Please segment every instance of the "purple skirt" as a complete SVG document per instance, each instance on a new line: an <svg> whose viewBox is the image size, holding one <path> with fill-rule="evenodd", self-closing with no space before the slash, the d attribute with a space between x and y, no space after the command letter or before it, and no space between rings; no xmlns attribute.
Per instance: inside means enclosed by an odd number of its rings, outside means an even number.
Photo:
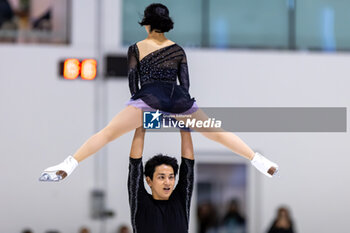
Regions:
<svg viewBox="0 0 350 233"><path fill-rule="evenodd" d="M155 111L157 110L151 107L147 104L141 99L137 99L135 100L131 99L125 104L128 106L130 105L143 110L144 111ZM197 111L199 108L194 100L192 107L184 112L178 113L176 114L182 114L186 115L191 114ZM161 113L166 114L175 114L173 113L167 112L160 110Z"/></svg>

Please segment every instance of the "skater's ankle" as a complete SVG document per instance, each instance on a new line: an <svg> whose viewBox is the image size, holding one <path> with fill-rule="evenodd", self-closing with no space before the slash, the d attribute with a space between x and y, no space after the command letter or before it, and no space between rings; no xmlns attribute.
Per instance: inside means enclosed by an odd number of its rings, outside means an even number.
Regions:
<svg viewBox="0 0 350 233"><path fill-rule="evenodd" d="M79 164L79 163L83 160L78 157L79 156L74 156L73 154L72 159L73 157L75 161Z"/></svg>
<svg viewBox="0 0 350 233"><path fill-rule="evenodd" d="M255 155L255 153L253 152L248 155L250 157L246 157L251 161L254 159Z"/></svg>

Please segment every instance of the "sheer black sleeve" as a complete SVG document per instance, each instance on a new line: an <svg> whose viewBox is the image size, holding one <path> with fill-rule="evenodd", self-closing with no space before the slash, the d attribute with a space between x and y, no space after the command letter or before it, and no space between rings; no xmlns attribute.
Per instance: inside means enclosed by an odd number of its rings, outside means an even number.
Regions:
<svg viewBox="0 0 350 233"><path fill-rule="evenodd" d="M183 52L183 57L179 65L178 74L179 81L180 85L184 87L188 92L189 90L189 76L188 69L187 60L185 52Z"/></svg>
<svg viewBox="0 0 350 233"><path fill-rule="evenodd" d="M187 219L189 219L189 215L191 199L193 191L194 175L194 160L188 159L182 157L182 159L180 167L179 178L178 183L175 190L176 192L180 197L180 199L185 208L186 214Z"/></svg>
<svg viewBox="0 0 350 233"><path fill-rule="evenodd" d="M131 219L134 226L134 222L135 224L137 210L140 204L142 204L143 200L147 194L147 192L144 186L143 175L143 169L142 158L138 159L129 158L129 167L128 186L129 202L131 214Z"/></svg>
<svg viewBox="0 0 350 233"><path fill-rule="evenodd" d="M132 96L139 90L139 83L138 64L138 54L135 47L137 46L135 45L129 46L127 58L128 62L128 72L129 86L130 92Z"/></svg>

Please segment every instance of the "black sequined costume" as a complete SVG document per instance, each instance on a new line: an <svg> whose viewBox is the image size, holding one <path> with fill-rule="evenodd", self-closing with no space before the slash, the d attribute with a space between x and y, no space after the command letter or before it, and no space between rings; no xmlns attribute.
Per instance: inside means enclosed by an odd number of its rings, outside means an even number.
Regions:
<svg viewBox="0 0 350 233"><path fill-rule="evenodd" d="M131 212L131 220L134 233L188 233L189 218L190 210L190 205L193 188L194 172L194 160L183 158L180 166L179 179L175 189L168 200L154 200L150 194L148 194L144 186L143 169L142 158L138 159L134 159L130 158L129 169L128 187L129 197L129 201Z"/></svg>
<svg viewBox="0 0 350 233"><path fill-rule="evenodd" d="M138 48L136 43L128 48L128 70L129 86L132 97L133 100L142 99L147 104L153 108L172 113L180 113L190 109L195 101L188 92L189 90L189 79L187 62L185 52L179 45L175 44L159 49L147 55L140 61ZM177 83L177 77L179 81L179 86Z"/></svg>

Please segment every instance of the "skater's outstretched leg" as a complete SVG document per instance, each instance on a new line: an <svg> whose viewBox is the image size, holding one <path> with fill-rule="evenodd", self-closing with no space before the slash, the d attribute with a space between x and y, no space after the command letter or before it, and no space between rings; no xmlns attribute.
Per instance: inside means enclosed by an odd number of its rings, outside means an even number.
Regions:
<svg viewBox="0 0 350 233"><path fill-rule="evenodd" d="M116 139L124 134L141 126L142 124L142 110L133 106L128 106L116 115L110 122L107 126L97 133L89 138L76 152L74 155L67 158L61 163L55 166L46 168L39 179L41 181L58 181L63 179L71 174L81 161L95 153L108 143Z"/></svg>
<svg viewBox="0 0 350 233"><path fill-rule="evenodd" d="M80 162L91 155L95 153L108 143L116 139L124 134L141 126L142 126L142 110L138 108L132 106L128 106L117 114L110 122L107 126L97 133L88 139L76 152L73 156L78 162Z"/></svg>
<svg viewBox="0 0 350 233"><path fill-rule="evenodd" d="M212 128L214 129L193 128L194 130L199 132L206 137L223 145L235 153L251 161L252 165L256 167L259 171L266 175L266 176L271 177L277 173L278 169L278 165L270 161L259 153L253 151L245 142L232 132L228 132L222 129ZM204 121L208 120L208 116L199 108L197 111L191 114L191 119L194 119Z"/></svg>

